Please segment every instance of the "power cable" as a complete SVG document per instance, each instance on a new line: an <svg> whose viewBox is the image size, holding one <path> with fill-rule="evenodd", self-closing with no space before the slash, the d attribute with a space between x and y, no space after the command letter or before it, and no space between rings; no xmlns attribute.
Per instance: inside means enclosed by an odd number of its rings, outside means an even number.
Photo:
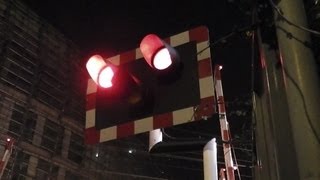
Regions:
<svg viewBox="0 0 320 180"><path fill-rule="evenodd" d="M269 0L269 2L271 6L277 13L286 23L299 29L311 33L315 35L320 36L320 32L312 29L308 28L305 27L294 23L286 17L285 16L283 12L281 10L273 1L274 0Z"/></svg>
<svg viewBox="0 0 320 180"><path fill-rule="evenodd" d="M218 44L223 42L229 38L237 34L239 34L243 32L250 31L248 30L256 29L256 28L258 24L252 24L254 25L247 26L240 28L235 28L235 29L224 36L223 36L215 41L209 44L209 45L198 52L197 51L197 55L201 54L203 52L209 48L210 48L217 45Z"/></svg>
<svg viewBox="0 0 320 180"><path fill-rule="evenodd" d="M301 89L298 84L295 80L289 73L285 67L283 67L283 70L285 74L292 83L296 88L298 90L299 94L301 97L303 107L306 117L308 123L310 127L312 132L314 135L316 139L318 144L320 144L320 134L318 134L316 127L315 128L313 124L310 116L308 110L304 95Z"/></svg>

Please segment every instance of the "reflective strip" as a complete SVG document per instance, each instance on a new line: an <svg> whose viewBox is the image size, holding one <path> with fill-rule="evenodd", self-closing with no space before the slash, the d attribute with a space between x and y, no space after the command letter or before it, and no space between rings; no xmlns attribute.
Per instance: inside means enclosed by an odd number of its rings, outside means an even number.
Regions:
<svg viewBox="0 0 320 180"><path fill-rule="evenodd" d="M189 42L189 32L187 31L173 36L171 37L170 38L170 45L174 47L177 46L184 44L188 42Z"/></svg>
<svg viewBox="0 0 320 180"><path fill-rule="evenodd" d="M117 56L114 56L110 58L106 59L111 62L113 63L111 64L118 65L120 64L120 55L115 55Z"/></svg>
<svg viewBox="0 0 320 180"><path fill-rule="evenodd" d="M203 42L197 43L197 54L198 52L197 57L198 61L204 60L205 59L210 58L211 54L210 52L210 48L208 48L209 44L209 41L205 41ZM199 53L200 52L202 53Z"/></svg>
<svg viewBox="0 0 320 180"><path fill-rule="evenodd" d="M137 47L135 55L135 59L139 59L144 57L143 56L139 47L138 49Z"/></svg>
<svg viewBox="0 0 320 180"><path fill-rule="evenodd" d="M99 142L102 142L112 140L117 138L117 126L113 126L111 127L102 129L101 131L100 129L100 138Z"/></svg>
<svg viewBox="0 0 320 180"><path fill-rule="evenodd" d="M92 127L96 126L95 125L95 114L96 110L94 109L86 111L86 120L85 127L86 129Z"/></svg>
<svg viewBox="0 0 320 180"><path fill-rule="evenodd" d="M145 118L134 121L134 133L137 134L145 132L152 130L153 130L153 117L148 117L146 118Z"/></svg>
<svg viewBox="0 0 320 180"><path fill-rule="evenodd" d="M207 97L215 95L214 94L214 92L213 77L211 76L203 78L202 77L199 81L200 89L200 98L202 99Z"/></svg>
<svg viewBox="0 0 320 180"><path fill-rule="evenodd" d="M194 121L194 109L193 107L189 107L187 108L182 109L174 111L173 112L173 125L176 125L185 123L189 122Z"/></svg>
<svg viewBox="0 0 320 180"><path fill-rule="evenodd" d="M88 78L87 92L87 94L89 94L97 92L97 84L90 78L89 80Z"/></svg>

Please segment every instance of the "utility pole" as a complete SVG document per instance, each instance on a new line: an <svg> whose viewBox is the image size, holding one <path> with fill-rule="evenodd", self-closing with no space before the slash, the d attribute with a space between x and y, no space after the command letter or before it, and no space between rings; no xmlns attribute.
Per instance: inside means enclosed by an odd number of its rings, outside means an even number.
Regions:
<svg viewBox="0 0 320 180"><path fill-rule="evenodd" d="M270 40L270 36L264 37L263 32L259 40L261 61L261 73L262 91L254 96L254 106L257 152L257 159L259 167L256 168L256 179L263 180L275 179L282 180L290 179L305 180L316 180L320 179L320 93L319 77L318 76L314 56L310 44L310 31L307 27L306 17L303 0L281 0L276 4L270 0L269 1L273 9L275 26L276 30L273 36L277 42L277 47L272 44L267 44ZM267 31L265 28L260 31Z"/></svg>
<svg viewBox="0 0 320 180"><path fill-rule="evenodd" d="M307 27L306 15L303 2L302 0L281 0L276 6L280 9L275 9L274 13L277 37L285 83L285 89L287 97L290 121L293 134L293 138L299 172L300 179L309 180L316 180L320 179L320 91L319 78L317 72L314 56L310 46L310 33L300 27Z"/></svg>

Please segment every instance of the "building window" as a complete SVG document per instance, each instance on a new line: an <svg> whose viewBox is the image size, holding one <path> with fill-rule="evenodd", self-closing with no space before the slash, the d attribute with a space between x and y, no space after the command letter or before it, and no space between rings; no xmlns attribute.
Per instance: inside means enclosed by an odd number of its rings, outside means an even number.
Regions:
<svg viewBox="0 0 320 180"><path fill-rule="evenodd" d="M47 119L44 126L42 139L41 146L42 147L47 150L53 152L51 153L57 154L61 153L63 137L64 133L64 128L60 125L48 119Z"/></svg>
<svg viewBox="0 0 320 180"><path fill-rule="evenodd" d="M68 159L69 159L78 164L80 164L81 163L85 152L84 153L85 149L84 146L83 137L80 136L76 134L72 133L71 135L69 148L68 153Z"/></svg>
<svg viewBox="0 0 320 180"><path fill-rule="evenodd" d="M36 178L34 178L38 180L51 179L56 179L58 176L58 172L59 168L58 166L48 162L48 161L41 159L39 159L38 162L36 173Z"/></svg>
<svg viewBox="0 0 320 180"><path fill-rule="evenodd" d="M81 178L82 177L72 172L68 171L66 171L65 180L80 180Z"/></svg>
<svg viewBox="0 0 320 180"><path fill-rule="evenodd" d="M17 138L21 137L21 139L26 140L32 142L33 137L35 129L36 122L37 116L38 115L31 111L29 111L25 116L25 109L23 106L16 104L15 104L12 112L11 119L9 125L9 134L15 138L17 139Z"/></svg>
<svg viewBox="0 0 320 180"><path fill-rule="evenodd" d="M15 159L13 163L12 174L12 179L21 180L22 180L26 179L27 175L27 171L29 162L30 155L27 154L21 151L18 151Z"/></svg>

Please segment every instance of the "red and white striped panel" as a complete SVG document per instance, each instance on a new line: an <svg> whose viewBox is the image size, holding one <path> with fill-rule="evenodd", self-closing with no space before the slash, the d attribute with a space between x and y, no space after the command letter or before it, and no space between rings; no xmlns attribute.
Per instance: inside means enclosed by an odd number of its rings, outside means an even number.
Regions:
<svg viewBox="0 0 320 180"><path fill-rule="evenodd" d="M200 93L201 103L196 107L190 107L166 113L144 118L98 130L95 127L95 110L97 86L92 79L88 79L87 94L87 98L85 132L85 140L87 144L93 144L145 132L164 127L167 127L202 119L203 117L210 116L215 113L214 102L214 91L213 78L210 54L210 48L208 48L197 56L198 62ZM203 26L197 28L189 30L173 36L164 40L174 47L193 41L197 42L197 53L209 46L209 36L207 28ZM139 48L120 54L107 59L117 65L125 63L142 58L142 55Z"/></svg>
<svg viewBox="0 0 320 180"><path fill-rule="evenodd" d="M230 144L231 139L230 135L230 131L229 124L227 120L225 104L223 92L221 77L221 73L220 70L219 65L216 65L214 70L215 74L215 88L217 99L219 118L222 139L224 143L223 144L224 157L226 166L227 179L230 180L234 180L235 178L234 173L234 169L232 157L232 152Z"/></svg>

